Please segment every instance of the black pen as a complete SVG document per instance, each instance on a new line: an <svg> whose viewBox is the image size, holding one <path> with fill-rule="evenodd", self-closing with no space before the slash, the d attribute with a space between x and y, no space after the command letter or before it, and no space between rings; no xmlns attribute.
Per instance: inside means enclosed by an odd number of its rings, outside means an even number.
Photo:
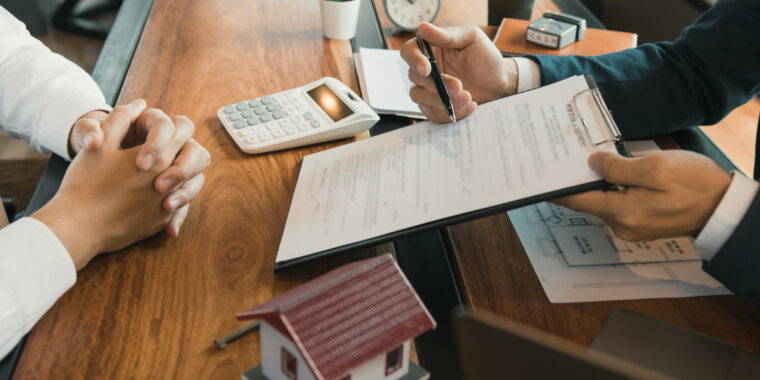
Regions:
<svg viewBox="0 0 760 380"><path fill-rule="evenodd" d="M447 89L431 48L428 42L422 39L418 33L416 36L417 43L422 52L428 59L431 65L431 76L435 84L435 86L444 108L452 122L456 122L456 118L453 105Z"/></svg>

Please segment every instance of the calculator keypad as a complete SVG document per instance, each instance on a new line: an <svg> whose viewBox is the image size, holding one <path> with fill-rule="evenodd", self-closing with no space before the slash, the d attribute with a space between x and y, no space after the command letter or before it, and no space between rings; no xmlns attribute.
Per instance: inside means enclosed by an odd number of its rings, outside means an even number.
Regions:
<svg viewBox="0 0 760 380"><path fill-rule="evenodd" d="M234 134L237 139L247 145L254 147L258 145L271 143L283 139L307 133L314 129L322 127L322 123L311 111L303 111L310 109L304 101L299 97L295 91L287 91L281 93L262 97L226 106L223 109L224 118L237 129Z"/></svg>

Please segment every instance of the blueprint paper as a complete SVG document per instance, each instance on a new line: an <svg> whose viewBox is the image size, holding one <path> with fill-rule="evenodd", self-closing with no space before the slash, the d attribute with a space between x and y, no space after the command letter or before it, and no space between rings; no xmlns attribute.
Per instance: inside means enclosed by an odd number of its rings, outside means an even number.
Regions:
<svg viewBox="0 0 760 380"><path fill-rule="evenodd" d="M549 203L544 202L508 212L514 226L547 296L552 303L584 302L652 298L667 298L729 294L728 290L701 269L702 260L695 252L691 238L664 239L648 242L627 242L613 236L608 227L598 218Z"/></svg>

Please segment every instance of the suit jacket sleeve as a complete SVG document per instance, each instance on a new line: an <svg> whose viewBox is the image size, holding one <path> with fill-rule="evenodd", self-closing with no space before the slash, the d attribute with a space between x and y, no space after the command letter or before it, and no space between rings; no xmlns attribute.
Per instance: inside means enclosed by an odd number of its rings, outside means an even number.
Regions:
<svg viewBox="0 0 760 380"><path fill-rule="evenodd" d="M570 57L536 56L529 57L541 66L542 84L552 83L572 75L592 74L625 138L638 138L667 133L699 125L714 124L735 108L745 103L760 91L760 1L744 0L722 0L706 12L675 41L644 45L621 52L593 57ZM715 256L703 266L705 270L737 294L760 306L760 193L755 199L732 235Z"/></svg>
<svg viewBox="0 0 760 380"><path fill-rule="evenodd" d="M760 91L760 2L751 0L721 0L684 31L676 41L642 45L634 49L593 57L571 56L528 56L541 66L541 85L553 83L573 75L592 74L623 135L630 139L662 134L699 125L713 124L721 120L728 112L745 103Z"/></svg>

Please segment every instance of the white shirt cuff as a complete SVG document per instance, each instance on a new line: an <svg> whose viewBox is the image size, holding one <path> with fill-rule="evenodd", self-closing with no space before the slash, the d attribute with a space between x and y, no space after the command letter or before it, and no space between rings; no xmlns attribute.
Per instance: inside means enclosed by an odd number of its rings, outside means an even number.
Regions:
<svg viewBox="0 0 760 380"><path fill-rule="evenodd" d="M694 242L696 251L704 260L709 261L714 257L733 233L743 218L755 197L760 185L737 171L732 171L732 180L718 206Z"/></svg>
<svg viewBox="0 0 760 380"><path fill-rule="evenodd" d="M517 68L517 74L518 80L517 89L517 93L523 92L540 87L541 79L541 75L538 64L537 64L532 60L527 58L518 57L514 58Z"/></svg>
<svg viewBox="0 0 760 380"><path fill-rule="evenodd" d="M12 304L11 308L21 311L25 331L29 330L37 321L76 281L76 269L72 260L66 249L54 233L43 223L33 218L27 217L11 224L0 230L0 287L6 288Z"/></svg>

